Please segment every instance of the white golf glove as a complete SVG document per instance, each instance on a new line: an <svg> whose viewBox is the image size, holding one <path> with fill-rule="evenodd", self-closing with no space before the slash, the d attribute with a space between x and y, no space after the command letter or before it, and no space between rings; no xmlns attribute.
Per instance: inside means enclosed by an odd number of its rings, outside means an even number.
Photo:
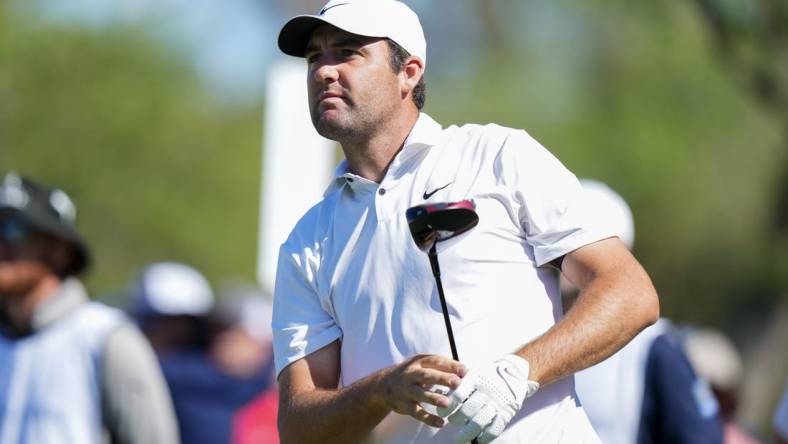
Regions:
<svg viewBox="0 0 788 444"><path fill-rule="evenodd" d="M522 406L525 399L533 395L539 388L539 384L528 379L530 368L528 361L516 355L510 354L480 369L473 369L463 378L459 387L447 395L451 402L448 408L437 408L439 416L448 417L449 422L460 427L454 439L458 443L465 443L477 438L480 444L489 443L498 437Z"/></svg>

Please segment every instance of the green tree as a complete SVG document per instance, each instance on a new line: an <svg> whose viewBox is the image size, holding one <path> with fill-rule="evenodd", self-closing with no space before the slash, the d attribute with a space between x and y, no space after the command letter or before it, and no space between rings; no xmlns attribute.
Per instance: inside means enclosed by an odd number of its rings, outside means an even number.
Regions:
<svg viewBox="0 0 788 444"><path fill-rule="evenodd" d="M781 153L773 160L779 167L779 174L774 183L777 192L773 200L771 216L775 239L770 256L773 260L772 269L783 293L788 295L788 223L788 136L788 2L772 0L751 0L738 2L721 0L694 0L712 38L719 59L734 80L781 123L784 133Z"/></svg>
<svg viewBox="0 0 788 444"><path fill-rule="evenodd" d="M486 10L485 25L496 30L495 42L481 47L478 53L462 53L470 74L438 73L435 65L428 67L428 110L445 123L492 122L524 128L559 156L579 176L601 179L620 192L633 207L636 223L636 254L647 267L661 294L663 314L678 320L725 326L748 313L772 306L777 294L768 262L774 235L770 210L779 169L781 128L776 120L753 103L748 94L732 84L714 56L713 48L691 4L646 2L634 7L623 2L565 0L553 3L507 2Z"/></svg>
<svg viewBox="0 0 788 444"><path fill-rule="evenodd" d="M94 250L95 262L87 283L98 293L115 290L140 267L150 261L167 259L191 263L215 279L231 276L253 279L256 250L260 152L260 109L222 106L207 93L187 64L175 55L154 45L141 30L129 27L95 30L47 24L25 15L12 15L7 4L0 3L0 170L13 170L63 188L74 197L79 209L79 226Z"/></svg>

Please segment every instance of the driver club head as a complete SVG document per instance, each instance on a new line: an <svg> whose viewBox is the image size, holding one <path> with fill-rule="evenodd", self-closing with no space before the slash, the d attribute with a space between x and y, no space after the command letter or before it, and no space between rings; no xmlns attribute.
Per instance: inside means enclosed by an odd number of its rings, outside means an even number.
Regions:
<svg viewBox="0 0 788 444"><path fill-rule="evenodd" d="M475 210L475 204L472 199L453 202L433 203L420 205L409 208L406 212L406 218L408 222L411 234L417 246L422 250L426 251L435 243L455 237L469 230L478 224L479 218Z"/></svg>

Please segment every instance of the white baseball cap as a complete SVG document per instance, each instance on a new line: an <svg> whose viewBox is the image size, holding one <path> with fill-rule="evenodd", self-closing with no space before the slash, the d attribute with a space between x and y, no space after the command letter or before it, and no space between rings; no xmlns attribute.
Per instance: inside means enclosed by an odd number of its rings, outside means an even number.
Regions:
<svg viewBox="0 0 788 444"><path fill-rule="evenodd" d="M630 208L624 199L616 192L607 185L601 182L590 179L580 179L580 182L584 189L587 204L591 206L592 213L598 218L594 221L614 230L623 243L631 250L634 245L635 230L633 216Z"/></svg>
<svg viewBox="0 0 788 444"><path fill-rule="evenodd" d="M743 365L739 351L730 339L720 331L707 328L693 329L686 336L684 346L689 360L697 375L706 379L712 386L726 390L735 390L741 383L743 375Z"/></svg>
<svg viewBox="0 0 788 444"><path fill-rule="evenodd" d="M329 24L353 34L369 37L388 38L396 43L412 55L419 57L426 66L426 40L417 14L405 4L395 0L330 0L317 15L301 15L293 17L283 26L278 39L279 48L286 54L298 57L304 57L306 46L313 31L322 24Z"/></svg>
<svg viewBox="0 0 788 444"><path fill-rule="evenodd" d="M200 316L205 316L212 310L214 303L214 296L210 285L206 278L197 270L184 264L173 262L159 262L147 266L135 284L133 291L132 313L136 316L162 315L171 316L181 315Z"/></svg>
<svg viewBox="0 0 788 444"><path fill-rule="evenodd" d="M271 326L273 305L272 296L263 292L256 286L238 282L223 285L216 310L218 319L228 325L236 325L241 327L252 337L261 343L267 344L272 341L273 334Z"/></svg>

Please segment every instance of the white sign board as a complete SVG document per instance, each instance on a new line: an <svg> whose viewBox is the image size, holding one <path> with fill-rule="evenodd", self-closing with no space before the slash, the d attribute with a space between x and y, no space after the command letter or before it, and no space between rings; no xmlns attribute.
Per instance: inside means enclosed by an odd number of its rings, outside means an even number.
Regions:
<svg viewBox="0 0 788 444"><path fill-rule="evenodd" d="M335 143L318 135L311 122L308 111L306 81L306 65L301 59L287 58L273 64L269 72L266 91L262 164L261 199L259 225L257 276L263 290L269 294L273 293L279 247L286 239L295 224L306 211L320 200L332 176L335 160Z"/></svg>

